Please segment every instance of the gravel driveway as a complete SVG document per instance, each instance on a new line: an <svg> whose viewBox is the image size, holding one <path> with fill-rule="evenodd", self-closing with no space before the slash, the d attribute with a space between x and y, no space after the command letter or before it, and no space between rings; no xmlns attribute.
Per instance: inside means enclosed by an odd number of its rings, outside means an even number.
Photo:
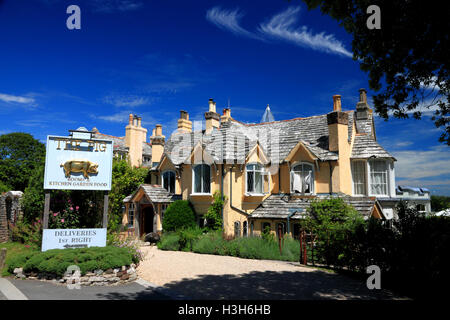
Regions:
<svg viewBox="0 0 450 320"><path fill-rule="evenodd" d="M192 299L315 299L397 299L394 295L384 290L371 290L367 289L365 282L358 281L339 274L331 273L308 267L301 266L297 263L277 261L244 259L234 257L200 254L185 252L158 250L156 246L140 248L145 252L145 259L139 266L137 270L139 277L150 282L184 295Z"/></svg>

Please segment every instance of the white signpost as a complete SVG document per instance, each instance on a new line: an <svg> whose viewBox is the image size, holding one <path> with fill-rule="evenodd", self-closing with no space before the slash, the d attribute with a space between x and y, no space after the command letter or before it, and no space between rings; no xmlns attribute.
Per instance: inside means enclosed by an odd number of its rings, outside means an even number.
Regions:
<svg viewBox="0 0 450 320"><path fill-rule="evenodd" d="M113 141L93 138L92 133L83 128L70 131L71 135L67 137L55 136L47 136L45 172L44 177L45 201L44 209L42 251L59 248L59 249L98 246L106 246L106 240L108 201L108 192L111 188L113 148ZM50 205L50 191L54 189L77 190L105 190L103 214L103 228L99 229L48 229L48 221Z"/></svg>
<svg viewBox="0 0 450 320"><path fill-rule="evenodd" d="M106 246L106 228L96 228L94 229L44 229L43 234L42 251L52 249L79 248L95 246L100 247Z"/></svg>

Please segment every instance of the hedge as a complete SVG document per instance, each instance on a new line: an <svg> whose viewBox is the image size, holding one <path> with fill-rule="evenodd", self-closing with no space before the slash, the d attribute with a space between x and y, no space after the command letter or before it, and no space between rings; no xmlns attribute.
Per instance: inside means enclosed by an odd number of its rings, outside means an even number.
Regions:
<svg viewBox="0 0 450 320"><path fill-rule="evenodd" d="M76 265L80 268L82 276L90 271L100 270L106 270L112 268L117 268L123 266L127 266L138 262L133 256L127 248L122 248L111 246L105 247L98 247L67 249L55 249L42 252L28 252L17 255L6 261L9 273L13 273L15 268L23 268L23 272L34 272L39 273L54 274L59 276L63 276L69 266Z"/></svg>

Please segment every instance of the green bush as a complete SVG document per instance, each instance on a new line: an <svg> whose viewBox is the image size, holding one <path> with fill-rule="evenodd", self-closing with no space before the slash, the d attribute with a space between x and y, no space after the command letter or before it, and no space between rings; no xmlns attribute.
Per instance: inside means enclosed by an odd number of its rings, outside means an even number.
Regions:
<svg viewBox="0 0 450 320"><path fill-rule="evenodd" d="M99 269L106 270L110 268L116 268L139 261L134 260L133 255L125 248L120 248L111 246L105 247L78 248L74 249L55 249L42 252L28 252L14 256L5 263L8 265L8 272L12 273L15 268L22 267L25 272L31 272L51 274L63 276L69 266L76 265L80 268L82 275L90 271L94 271Z"/></svg>
<svg viewBox="0 0 450 320"><path fill-rule="evenodd" d="M180 238L178 234L173 232L169 232L163 234L160 241L157 243L157 247L162 250L178 251L180 248L179 240Z"/></svg>
<svg viewBox="0 0 450 320"><path fill-rule="evenodd" d="M163 230L167 232L174 231L178 229L184 228L188 228L196 226L196 222L195 215L188 201L184 200L177 200L170 204L167 208L164 214L163 225Z"/></svg>
<svg viewBox="0 0 450 320"><path fill-rule="evenodd" d="M15 224L11 223L9 224L11 240L17 242L32 246L40 250L42 241L42 222L38 219L31 223L27 223L22 220L18 220Z"/></svg>
<svg viewBox="0 0 450 320"><path fill-rule="evenodd" d="M178 229L176 232L177 233L179 237L179 241L180 249L184 251L192 251L192 247L194 242L203 234L204 230L204 229L197 226L194 227Z"/></svg>

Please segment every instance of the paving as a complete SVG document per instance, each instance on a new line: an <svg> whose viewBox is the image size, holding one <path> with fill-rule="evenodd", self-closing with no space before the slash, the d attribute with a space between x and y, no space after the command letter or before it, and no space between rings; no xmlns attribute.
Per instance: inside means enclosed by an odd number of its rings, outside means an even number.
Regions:
<svg viewBox="0 0 450 320"><path fill-rule="evenodd" d="M24 280L9 278L0 278L0 300L4 300L9 299L14 300L18 299L16 295L11 295L11 290L7 291L10 286L4 281L6 280L29 300L170 300L170 296L159 293L155 287L143 285L136 282L115 286L83 286L79 289L70 289L65 285L55 284L50 282L35 280Z"/></svg>

